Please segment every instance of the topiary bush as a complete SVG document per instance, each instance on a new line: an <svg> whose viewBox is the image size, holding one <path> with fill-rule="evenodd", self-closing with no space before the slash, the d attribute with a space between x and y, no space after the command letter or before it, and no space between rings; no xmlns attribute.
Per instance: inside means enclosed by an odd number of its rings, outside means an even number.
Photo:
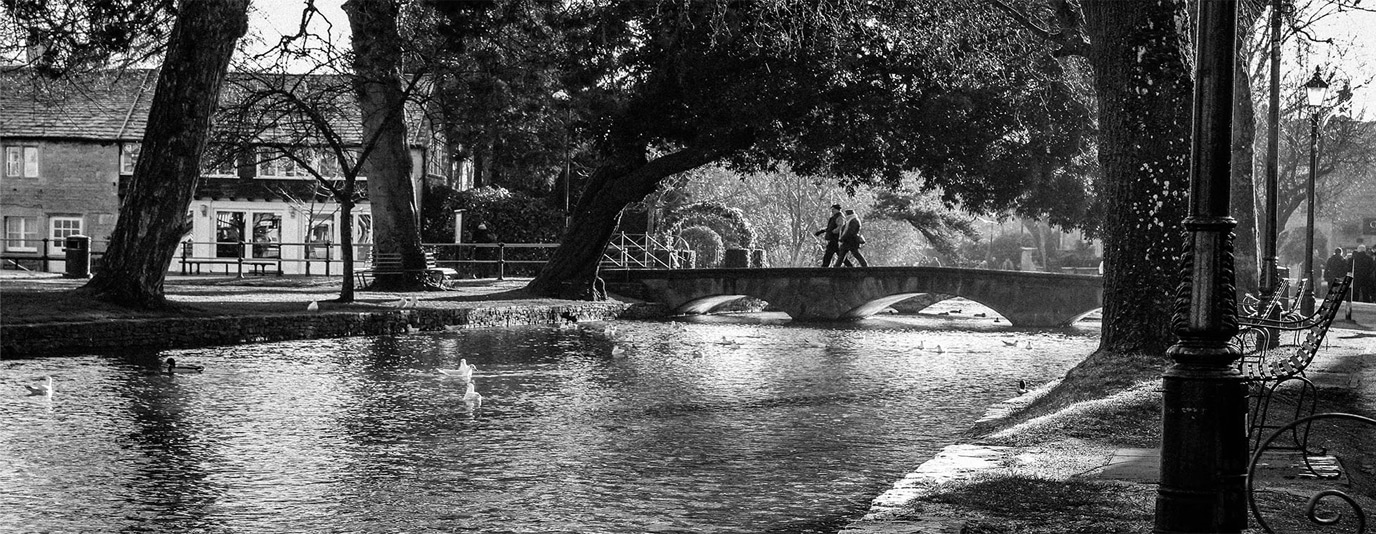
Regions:
<svg viewBox="0 0 1376 534"><path fill-rule="evenodd" d="M712 268L720 265L724 254L725 247L722 237L715 231L705 226L695 226L682 229L679 235L688 245L692 249L696 251L696 259L695 268Z"/></svg>

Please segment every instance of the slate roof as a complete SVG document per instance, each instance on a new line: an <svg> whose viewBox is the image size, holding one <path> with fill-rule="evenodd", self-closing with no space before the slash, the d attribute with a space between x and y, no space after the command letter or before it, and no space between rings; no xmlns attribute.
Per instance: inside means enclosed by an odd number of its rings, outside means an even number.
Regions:
<svg viewBox="0 0 1376 534"><path fill-rule="evenodd" d="M136 141L142 138L157 78L154 70L128 70L85 76L77 80L57 80L35 79L26 71L11 71L0 73L0 137L48 138L111 141Z"/></svg>
<svg viewBox="0 0 1376 534"><path fill-rule="evenodd" d="M114 141L138 141L142 139L158 77L157 69L135 69L87 74L74 79L50 80L36 78L26 69L0 70L0 137ZM267 85L290 88L299 93L328 96L327 118L333 122L332 127L347 145L361 145L362 132L359 111L346 77L327 75L278 75L231 73L222 92L222 113L217 119L217 127L225 127L235 117L223 111L253 88ZM413 145L427 145L428 132L420 106L412 102L407 102L408 140Z"/></svg>

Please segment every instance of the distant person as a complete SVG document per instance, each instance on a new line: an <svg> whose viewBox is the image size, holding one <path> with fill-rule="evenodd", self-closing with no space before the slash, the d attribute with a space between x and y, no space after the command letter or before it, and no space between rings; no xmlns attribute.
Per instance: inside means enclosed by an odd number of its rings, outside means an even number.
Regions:
<svg viewBox="0 0 1376 534"><path fill-rule="evenodd" d="M1351 266L1348 258L1344 256L1344 250L1340 247L1334 249L1333 255L1328 258L1324 265L1324 280L1328 282L1330 290L1337 283L1349 272Z"/></svg>
<svg viewBox="0 0 1376 534"><path fill-rule="evenodd" d="M1353 278L1353 291L1352 300L1359 302L1373 302L1376 298L1376 261L1367 249L1366 244L1359 244L1353 253L1351 261Z"/></svg>
<svg viewBox="0 0 1376 534"><path fill-rule="evenodd" d="M489 263L496 259L497 255L496 249L492 247L477 247L475 257L480 262L475 270L478 277L481 278L493 277L497 269L496 265ZM483 244L499 243L497 234L489 229L485 223L479 223L473 234L473 239L474 243Z"/></svg>
<svg viewBox="0 0 1376 534"><path fill-rule="evenodd" d="M861 234L862 224L859 218L853 210L847 209L845 213L845 221L841 229L839 240L840 257L837 262L836 267L840 267L846 261L847 255L853 256L859 263L861 267L868 267L867 261L861 253L860 249L866 241Z"/></svg>
<svg viewBox="0 0 1376 534"><path fill-rule="evenodd" d="M839 253L839 242L841 226L845 219L842 210L842 206L834 203L831 207L832 214L828 220L826 228L814 232L814 236L819 236L824 235L825 242L824 255L822 261L822 266L827 267L831 266L832 259ZM844 264L851 267L851 262L847 259Z"/></svg>

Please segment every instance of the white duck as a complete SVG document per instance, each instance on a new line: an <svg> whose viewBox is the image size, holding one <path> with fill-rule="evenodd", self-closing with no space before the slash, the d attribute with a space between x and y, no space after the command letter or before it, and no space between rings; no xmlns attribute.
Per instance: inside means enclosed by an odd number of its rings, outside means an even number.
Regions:
<svg viewBox="0 0 1376 534"><path fill-rule="evenodd" d="M306 309L311 312L319 312L319 305L317 301L311 301L308 305Z"/></svg>
<svg viewBox="0 0 1376 534"><path fill-rule="evenodd" d="M169 357L165 363L166 368L165 372L166 374L191 373L200 373L204 371L204 366L200 365L190 364L178 365L174 358Z"/></svg>
<svg viewBox="0 0 1376 534"><path fill-rule="evenodd" d="M458 378L467 382L471 380L476 367L466 363L466 359L461 359L459 367L456 369L435 369L440 373L444 375Z"/></svg>
<svg viewBox="0 0 1376 534"><path fill-rule="evenodd" d="M24 384L24 386L28 391L29 396L38 396L40 395L51 396L54 390L53 385L53 378L50 376L46 376L47 380L45 385L35 386Z"/></svg>
<svg viewBox="0 0 1376 534"><path fill-rule="evenodd" d="M483 398L480 394L476 392L474 382L470 381L467 384L467 388L462 400L468 405L469 411L474 411L481 407Z"/></svg>

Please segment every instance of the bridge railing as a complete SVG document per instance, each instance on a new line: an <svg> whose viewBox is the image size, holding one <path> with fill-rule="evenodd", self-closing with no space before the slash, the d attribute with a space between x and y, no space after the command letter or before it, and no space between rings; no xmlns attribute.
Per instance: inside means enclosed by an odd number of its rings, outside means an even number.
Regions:
<svg viewBox="0 0 1376 534"><path fill-rule="evenodd" d="M602 268L637 269L673 269L692 266L694 251L685 247L677 247L645 234L634 234L618 233L613 236L604 250Z"/></svg>

